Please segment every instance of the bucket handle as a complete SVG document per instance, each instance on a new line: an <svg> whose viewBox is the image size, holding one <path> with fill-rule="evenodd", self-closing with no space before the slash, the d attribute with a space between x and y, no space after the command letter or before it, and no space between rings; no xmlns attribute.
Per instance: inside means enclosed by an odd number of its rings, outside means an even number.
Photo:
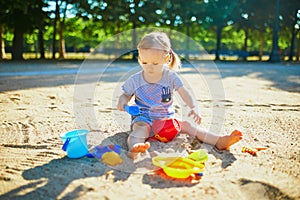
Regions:
<svg viewBox="0 0 300 200"><path fill-rule="evenodd" d="M71 139L72 138L67 138L62 147L62 150L66 151L69 143Z"/></svg>

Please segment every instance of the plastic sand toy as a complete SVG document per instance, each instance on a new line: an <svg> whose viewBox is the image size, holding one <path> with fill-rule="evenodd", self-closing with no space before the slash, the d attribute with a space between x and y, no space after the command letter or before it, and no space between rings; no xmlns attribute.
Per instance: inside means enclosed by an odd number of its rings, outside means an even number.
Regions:
<svg viewBox="0 0 300 200"><path fill-rule="evenodd" d="M204 162L208 160L207 154L205 151L201 150L200 151L194 152L193 155L187 158L177 157L161 157L157 156L152 159L152 163L156 166L162 168L165 173L169 176L175 178L186 178L192 175L193 174L198 174L202 172L203 172L204 166Z"/></svg>
<svg viewBox="0 0 300 200"><path fill-rule="evenodd" d="M177 157L155 157L152 159L152 163L156 166L162 168L165 173L169 176L175 178L186 178L193 174L201 173L203 171L204 165L203 163L196 162L192 160L187 158Z"/></svg>
<svg viewBox="0 0 300 200"><path fill-rule="evenodd" d="M200 150L196 151L188 155L188 158L197 162L203 163L207 161L208 159L208 154L203 150Z"/></svg>
<svg viewBox="0 0 300 200"><path fill-rule="evenodd" d="M71 158L79 158L85 156L88 152L88 148L86 136L89 132L88 130L83 129L81 130L74 130L64 133L60 134L59 136L63 141L64 143L62 147L63 150L66 151L68 157Z"/></svg>
<svg viewBox="0 0 300 200"><path fill-rule="evenodd" d="M106 146L96 146L92 152L87 154L86 156L92 158L99 158L103 160L101 161L105 164L113 166L124 163L120 155L121 153L121 147L118 145L108 145Z"/></svg>
<svg viewBox="0 0 300 200"><path fill-rule="evenodd" d="M102 158L102 162L105 164L112 166L118 165L123 163L123 161L119 154L115 153L117 152L111 151L113 152L107 152L103 154Z"/></svg>
<svg viewBox="0 0 300 200"><path fill-rule="evenodd" d="M103 154L105 154L105 153L114 151L115 152L118 154L122 153L121 152L121 147L118 145L108 145L106 146L95 146L93 151L87 154L86 156L92 158L102 158Z"/></svg>
<svg viewBox="0 0 300 200"><path fill-rule="evenodd" d="M168 119L164 120L155 120L152 125L152 130L154 134L154 136L153 138L160 141L161 142L165 142L165 143L170 141L180 132L181 128L180 123L175 119Z"/></svg>
<svg viewBox="0 0 300 200"><path fill-rule="evenodd" d="M124 108L125 111L131 115L139 115L140 114L140 110L138 106L131 106L125 105Z"/></svg>
<svg viewBox="0 0 300 200"><path fill-rule="evenodd" d="M268 149L268 147L259 147L253 148L245 146L243 146L241 150L241 152L246 153L248 153L253 156L257 156L257 152L259 151Z"/></svg>

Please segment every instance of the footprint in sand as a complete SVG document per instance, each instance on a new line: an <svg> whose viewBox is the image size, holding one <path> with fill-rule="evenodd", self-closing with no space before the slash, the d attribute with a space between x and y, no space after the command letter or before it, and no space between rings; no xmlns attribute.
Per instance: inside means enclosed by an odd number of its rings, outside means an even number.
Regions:
<svg viewBox="0 0 300 200"><path fill-rule="evenodd" d="M19 103L21 99L20 100L20 95L18 94L16 94L8 98L11 100L11 101L17 104L19 104Z"/></svg>
<svg viewBox="0 0 300 200"><path fill-rule="evenodd" d="M270 184L258 181L254 181L246 179L243 179L239 180L240 189L243 194L244 195L249 197L246 199L293 199L288 196L288 195L284 193L274 186Z"/></svg>

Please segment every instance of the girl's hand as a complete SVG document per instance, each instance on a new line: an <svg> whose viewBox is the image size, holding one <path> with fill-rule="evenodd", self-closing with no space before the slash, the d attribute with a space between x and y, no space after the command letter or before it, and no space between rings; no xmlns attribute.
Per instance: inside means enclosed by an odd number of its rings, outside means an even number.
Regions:
<svg viewBox="0 0 300 200"><path fill-rule="evenodd" d="M132 98L124 94L122 94L119 98L117 106L117 109L121 111L124 111L124 106L128 104L129 100Z"/></svg>
<svg viewBox="0 0 300 200"><path fill-rule="evenodd" d="M188 117L192 117L197 124L200 125L202 120L201 114L200 116L194 109L191 109L189 113L188 112Z"/></svg>
<svg viewBox="0 0 300 200"><path fill-rule="evenodd" d="M196 104L195 104L193 99L188 90L183 86L183 87L178 88L178 90L177 90L180 96L187 106L191 108L190 112L188 114L189 118L191 116L198 125L200 125L202 120L202 118L194 109Z"/></svg>
<svg viewBox="0 0 300 200"><path fill-rule="evenodd" d="M117 105L117 110L122 111L124 111L124 107L126 104L119 102Z"/></svg>

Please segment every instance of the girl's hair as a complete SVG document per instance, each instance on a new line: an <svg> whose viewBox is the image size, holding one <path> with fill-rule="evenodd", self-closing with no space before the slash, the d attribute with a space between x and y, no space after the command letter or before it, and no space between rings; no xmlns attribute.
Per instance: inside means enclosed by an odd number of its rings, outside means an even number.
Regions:
<svg viewBox="0 0 300 200"><path fill-rule="evenodd" d="M170 61L168 64L170 69L176 68L180 68L181 66L181 62L177 54L173 51L171 47L171 43L169 38L166 33L162 32L152 32L150 33L145 35L141 40L138 45L138 49L158 49L166 52L166 56L169 55L170 57Z"/></svg>

